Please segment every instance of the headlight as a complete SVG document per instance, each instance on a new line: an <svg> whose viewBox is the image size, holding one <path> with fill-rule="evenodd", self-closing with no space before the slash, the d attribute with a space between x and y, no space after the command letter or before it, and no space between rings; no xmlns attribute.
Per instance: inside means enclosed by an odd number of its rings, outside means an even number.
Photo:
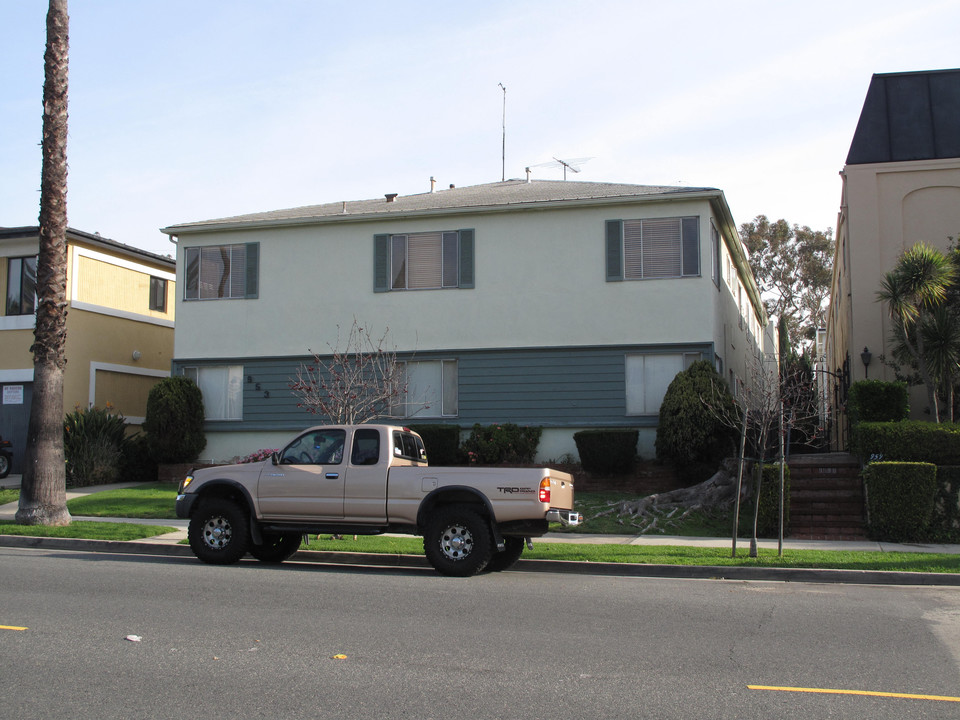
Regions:
<svg viewBox="0 0 960 720"><path fill-rule="evenodd" d="M187 487L191 484L193 480L193 476L190 474L188 474L181 483L179 487L178 494L183 494Z"/></svg>

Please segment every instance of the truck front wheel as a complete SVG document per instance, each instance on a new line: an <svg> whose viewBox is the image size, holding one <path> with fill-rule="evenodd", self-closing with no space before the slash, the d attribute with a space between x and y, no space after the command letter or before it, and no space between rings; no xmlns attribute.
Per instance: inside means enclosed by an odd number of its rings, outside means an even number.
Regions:
<svg viewBox="0 0 960 720"><path fill-rule="evenodd" d="M213 499L202 502L191 518L188 528L188 537L190 546L195 555L203 561L212 564L231 564L240 560L247 551L249 542L249 530L246 512L233 501L222 499Z"/></svg>
<svg viewBox="0 0 960 720"><path fill-rule="evenodd" d="M424 537L424 548L427 559L438 572L444 575L462 577L474 575L482 571L490 560L492 549L491 533L487 522L474 510L463 507L448 507L440 510L429 522Z"/></svg>

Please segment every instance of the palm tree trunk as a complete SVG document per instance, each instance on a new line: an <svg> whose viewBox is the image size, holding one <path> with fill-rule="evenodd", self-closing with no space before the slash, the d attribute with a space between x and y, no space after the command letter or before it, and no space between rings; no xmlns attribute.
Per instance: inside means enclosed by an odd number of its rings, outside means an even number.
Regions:
<svg viewBox="0 0 960 720"><path fill-rule="evenodd" d="M47 45L45 55L45 69L39 243L37 270L37 307L33 351L34 357L34 389L30 415L17 522L24 524L69 525L70 516L66 506L65 473L63 438L63 389L66 306L66 206L67 172L66 150L67 136L68 23L67 0L50 0L47 18Z"/></svg>

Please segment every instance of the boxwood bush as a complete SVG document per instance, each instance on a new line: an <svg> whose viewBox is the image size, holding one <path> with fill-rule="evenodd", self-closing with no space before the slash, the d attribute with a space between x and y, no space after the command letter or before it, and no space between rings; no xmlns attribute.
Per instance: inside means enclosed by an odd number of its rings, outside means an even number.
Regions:
<svg viewBox="0 0 960 720"><path fill-rule="evenodd" d="M905 421L896 423L864 422L853 428L851 448L863 462L887 461L928 462L937 465L960 465L960 425L953 423L934 423L923 421Z"/></svg>
<svg viewBox="0 0 960 720"><path fill-rule="evenodd" d="M541 427L527 427L509 423L504 423L485 426L475 423L469 437L464 442L462 448L469 462L486 465L506 463L526 464L534 461L542 432Z"/></svg>
<svg viewBox="0 0 960 720"><path fill-rule="evenodd" d="M914 542L923 541L929 536L937 489L937 467L931 463L915 462L872 462L864 469L863 476L867 498L868 518L868 534L875 540L894 542Z"/></svg>
<svg viewBox="0 0 960 720"><path fill-rule="evenodd" d="M878 380L863 380L852 384L849 390L848 401L848 412L851 423L856 424L862 422L897 422L905 420L909 417L909 397L906 382L890 382Z"/></svg>
<svg viewBox="0 0 960 720"><path fill-rule="evenodd" d="M637 454L638 430L627 428L610 428L606 429L594 429L575 432L574 437L583 470L592 474L605 475L625 474L632 471Z"/></svg>
<svg viewBox="0 0 960 720"><path fill-rule="evenodd" d="M935 496L933 513L928 540L932 542L947 543L955 543L960 542L960 466L937 466L937 487Z"/></svg>
<svg viewBox="0 0 960 720"><path fill-rule="evenodd" d="M152 458L159 463L187 463L195 460L207 445L203 427L205 415L201 391L193 381L180 375L162 379L152 388L148 396L145 419L142 427L146 435Z"/></svg>

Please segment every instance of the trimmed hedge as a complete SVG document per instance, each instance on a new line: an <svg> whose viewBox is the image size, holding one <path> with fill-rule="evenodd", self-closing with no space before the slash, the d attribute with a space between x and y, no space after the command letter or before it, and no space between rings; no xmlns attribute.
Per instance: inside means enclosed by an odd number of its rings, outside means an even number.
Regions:
<svg viewBox="0 0 960 720"><path fill-rule="evenodd" d="M760 492L760 503L757 527L757 538L775 538L779 537L780 471L779 464L764 464ZM748 499L741 500L738 527L740 536L752 534L752 527L754 510L753 489L751 488ZM783 526L785 537L789 532L790 467L784 466L784 491Z"/></svg>
<svg viewBox="0 0 960 720"><path fill-rule="evenodd" d="M464 442L462 448L469 462L485 465L493 465L505 463L527 464L533 462L543 429L539 427L523 427L510 423L503 423L486 426L475 424L469 437Z"/></svg>
<svg viewBox="0 0 960 720"><path fill-rule="evenodd" d="M614 428L612 429L595 429L576 432L573 437L577 447L583 470L592 474L605 475L624 474L632 471L637 454L638 430L627 428Z"/></svg>
<svg viewBox="0 0 960 720"><path fill-rule="evenodd" d="M868 465L862 473L867 496L868 518L868 533L872 539L893 542L915 542L924 540L929 534L934 511L937 488L937 467L931 463L917 462L875 462Z"/></svg>
<svg viewBox="0 0 960 720"><path fill-rule="evenodd" d="M953 423L934 423L923 421L904 421L892 423L868 422L861 423L853 429L851 447L863 462L891 461L912 462L927 462L937 465L960 465L960 425Z"/></svg>
<svg viewBox="0 0 960 720"><path fill-rule="evenodd" d="M935 496L933 515L927 540L931 542L948 543L955 543L960 542L960 466L939 466L937 470L937 488Z"/></svg>
<svg viewBox="0 0 960 720"><path fill-rule="evenodd" d="M909 417L909 398L907 384L903 382L890 382L878 380L864 380L853 383L849 389L848 402L848 414L852 424L864 422L897 422L905 420Z"/></svg>
<svg viewBox="0 0 960 720"><path fill-rule="evenodd" d="M458 451L460 443L460 427L453 425L425 424L423 425L409 425L411 429L422 437L427 453L427 458L430 465L437 466L448 466L460 464L458 460Z"/></svg>
<svg viewBox="0 0 960 720"><path fill-rule="evenodd" d="M201 391L195 383L186 377L174 376L162 379L149 391L143 428L153 459L159 464L192 462L207 445L203 427L205 413Z"/></svg>

